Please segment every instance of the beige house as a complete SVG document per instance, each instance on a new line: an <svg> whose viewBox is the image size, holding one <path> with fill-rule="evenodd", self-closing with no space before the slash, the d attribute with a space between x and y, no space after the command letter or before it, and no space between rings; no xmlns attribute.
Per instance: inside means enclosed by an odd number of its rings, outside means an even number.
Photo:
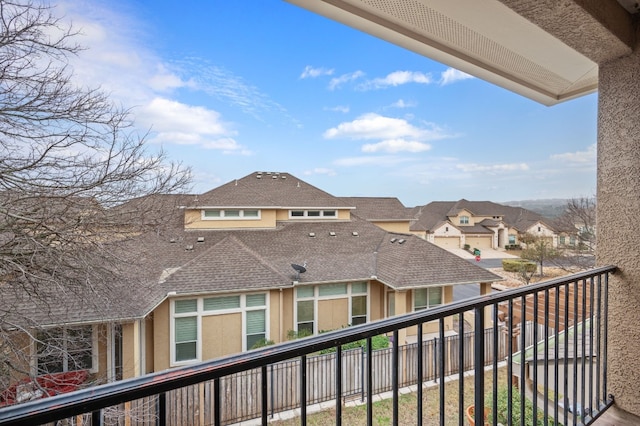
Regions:
<svg viewBox="0 0 640 426"><path fill-rule="evenodd" d="M464 199L457 201L436 201L423 206L419 206L412 209L415 220L410 227L411 232L443 248L472 248L505 249L511 246L520 244L522 236L526 234L548 239L553 247L558 247L559 237L562 233L554 221L536 213L520 207L512 207L486 201L470 201Z"/></svg>
<svg viewBox="0 0 640 426"><path fill-rule="evenodd" d="M256 172L199 195L174 197L164 196L134 201L118 207L124 213L145 203L154 203L156 210L171 213L156 224L151 217L152 231L123 243L123 268L128 278L103 289L105 294L95 295L109 305L105 312L83 311L81 304L73 300L56 315L42 315L41 321L63 334L86 333L73 350L84 355L84 364L65 364L58 359L67 353L43 355L34 341L25 338L23 350L31 354L30 369L36 374L47 370L47 361L58 370L87 368L97 377L109 380L130 377L249 350L258 343L286 341L290 334L314 334L351 325L355 325L452 302L453 285L480 283L483 294L489 291L491 283L502 278L409 233L407 212L396 199L343 199L335 197L287 173ZM399 335L402 342L415 340L416 329L406 329ZM374 205L389 206L378 215L373 209ZM368 220L356 215L359 209ZM453 323L445 325L453 333ZM383 230L384 224L395 230Z"/></svg>

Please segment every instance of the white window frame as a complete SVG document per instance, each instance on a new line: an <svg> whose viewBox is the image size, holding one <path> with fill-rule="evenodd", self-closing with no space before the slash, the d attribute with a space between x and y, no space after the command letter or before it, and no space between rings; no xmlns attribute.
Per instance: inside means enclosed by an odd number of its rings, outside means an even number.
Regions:
<svg viewBox="0 0 640 426"><path fill-rule="evenodd" d="M470 222L470 217L466 215L462 215L464 216L460 216L460 224L463 225L468 225Z"/></svg>
<svg viewBox="0 0 640 426"><path fill-rule="evenodd" d="M414 312L420 310L430 309L431 308L441 306L445 304L444 299L444 286L431 286L433 287L428 287L416 289L413 290L412 295L412 307ZM420 307L420 309L416 309L416 291L421 291L426 289L427 293L427 305L423 307ZM429 293L435 289L440 289L440 304L435 305L431 306L429 303Z"/></svg>
<svg viewBox="0 0 640 426"><path fill-rule="evenodd" d="M202 361L202 334L204 330L202 328L202 317L240 313L242 320L242 351L248 350L247 345L247 318L246 311L252 311L263 310L265 317L265 339L269 340L270 332L270 319L269 301L270 295L268 291L266 292L255 292L243 294L228 294L212 295L197 297L184 297L171 299L170 308L170 365L175 366L188 365L193 363ZM197 323L196 358L188 360L176 361L175 319L182 317L190 317L195 315ZM239 297L240 301L239 307L211 310L204 310L204 300L219 297ZM175 314L175 302L179 300L193 300L196 299L196 311ZM265 304L260 306L255 306L247 307L246 298L249 295L256 295L258 294L264 294L265 298Z"/></svg>
<svg viewBox="0 0 640 426"><path fill-rule="evenodd" d="M88 369L89 373L95 374L99 372L98 348L99 344L98 339L98 332L97 325L81 325L77 326L59 327L54 327L50 330L57 329L62 329L63 335L63 342L67 343L65 337L69 329L87 327L91 327L91 368ZM35 376L43 373L38 368L39 361L38 352L38 342L33 340L31 349L33 356L33 363L31 366L32 372ZM63 355L62 363L64 372L71 371L78 371L76 370L69 370L68 355L67 348L62 348L62 357Z"/></svg>
<svg viewBox="0 0 640 426"><path fill-rule="evenodd" d="M334 283L330 285L344 284L347 288L345 293L320 296L320 288L324 285L313 285L313 296L298 297L297 290L304 287L296 288L294 304L294 324L296 332L300 331L298 327L298 301L313 301L314 316L313 317L313 335L317 334L320 331L317 329L318 321L318 302L325 300L348 299L348 310L349 324L353 325L353 297L358 297L362 296L366 297L366 310L365 323L370 322L370 304L371 302L369 281L359 281L355 282ZM364 283L367 291L355 293L352 285ZM363 317L359 314L358 318Z"/></svg>
<svg viewBox="0 0 640 426"><path fill-rule="evenodd" d="M236 209L232 208L224 209L210 208L212 209L201 209L201 220L214 220L212 221L221 220L261 220L261 209L248 208L242 209ZM206 214L207 211L220 211L220 217L207 217ZM225 212L228 211L239 211L239 216L232 216L226 217ZM246 216L244 211L257 211L257 216Z"/></svg>
<svg viewBox="0 0 640 426"><path fill-rule="evenodd" d="M338 211L335 209L289 209L289 219L295 220L306 219L318 219L322 220L337 219L338 217ZM293 215L294 212L302 212L302 215ZM316 216L309 214L314 213L316 212L319 214Z"/></svg>

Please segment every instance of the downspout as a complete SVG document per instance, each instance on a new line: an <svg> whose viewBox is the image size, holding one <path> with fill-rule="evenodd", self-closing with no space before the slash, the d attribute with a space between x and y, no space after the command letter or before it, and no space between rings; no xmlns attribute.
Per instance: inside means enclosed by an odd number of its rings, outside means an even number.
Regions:
<svg viewBox="0 0 640 426"><path fill-rule="evenodd" d="M279 290L279 341L281 344L284 340L283 327L283 310L284 312L283 303L283 290L281 287Z"/></svg>

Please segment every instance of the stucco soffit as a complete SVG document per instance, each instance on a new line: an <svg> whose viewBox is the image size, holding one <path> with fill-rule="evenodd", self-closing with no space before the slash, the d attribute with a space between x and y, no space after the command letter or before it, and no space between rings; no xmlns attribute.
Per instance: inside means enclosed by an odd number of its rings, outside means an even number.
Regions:
<svg viewBox="0 0 640 426"><path fill-rule="evenodd" d="M490 0L461 2L448 0L409 0L401 2L378 0L285 0L383 39L547 105L551 105L593 92L598 88L598 62L630 52L626 36L627 16L597 5L600 0L579 0L558 2L554 0ZM614 0L604 0L607 4L612 2L626 13Z"/></svg>

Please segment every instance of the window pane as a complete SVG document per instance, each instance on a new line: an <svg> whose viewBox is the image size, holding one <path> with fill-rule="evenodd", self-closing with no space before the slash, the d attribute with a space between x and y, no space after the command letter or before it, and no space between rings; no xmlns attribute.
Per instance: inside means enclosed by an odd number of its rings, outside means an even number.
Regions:
<svg viewBox="0 0 640 426"><path fill-rule="evenodd" d="M258 217L259 215L259 211L257 210L244 210L244 212L243 216L246 217Z"/></svg>
<svg viewBox="0 0 640 426"><path fill-rule="evenodd" d="M429 307L437 306L442 304L442 290L439 286L438 288L433 288L429 289Z"/></svg>
<svg viewBox="0 0 640 426"><path fill-rule="evenodd" d="M188 300L176 300L174 305L175 313L180 314L178 313L196 312L197 310L197 300L195 299L192 299Z"/></svg>
<svg viewBox="0 0 640 426"><path fill-rule="evenodd" d="M204 217L209 218L218 218L221 216L220 211L221 210L204 210Z"/></svg>
<svg viewBox="0 0 640 426"><path fill-rule="evenodd" d="M189 342L185 343L180 343L176 344L176 361L183 361L197 359L196 346L196 342Z"/></svg>
<svg viewBox="0 0 640 426"><path fill-rule="evenodd" d="M291 213L291 217L303 217L304 215L304 211L298 210L294 210L289 213Z"/></svg>
<svg viewBox="0 0 640 426"><path fill-rule="evenodd" d="M356 325L365 324L366 322L366 316L363 316L359 317L353 317L352 320L352 325Z"/></svg>
<svg viewBox="0 0 640 426"><path fill-rule="evenodd" d="M312 335L313 334L314 334L313 326L313 322L307 322L305 323L298 323L298 334L301 334L306 331L307 332Z"/></svg>
<svg viewBox="0 0 640 426"><path fill-rule="evenodd" d="M257 310L253 311L246 311L246 335L262 333L266 332L265 311L263 310Z"/></svg>
<svg viewBox="0 0 640 426"><path fill-rule="evenodd" d="M197 340L197 317L187 317L183 318L175 318L175 341L179 343L180 342L194 341Z"/></svg>
<svg viewBox="0 0 640 426"><path fill-rule="evenodd" d="M323 211L323 216L326 217L335 217L336 215L336 211L334 210L327 210Z"/></svg>
<svg viewBox="0 0 640 426"><path fill-rule="evenodd" d="M240 211L238 210L225 210L224 212L224 216L227 217L240 217Z"/></svg>
<svg viewBox="0 0 640 426"><path fill-rule="evenodd" d="M230 309L238 309L240 306L240 296L225 296L221 297L209 298L203 300L203 309L206 311L210 311Z"/></svg>
<svg viewBox="0 0 640 426"><path fill-rule="evenodd" d="M414 292L414 308L417 309L423 308L427 306L427 290L425 289L415 289Z"/></svg>
<svg viewBox="0 0 640 426"><path fill-rule="evenodd" d="M366 316L367 312L367 296L357 296L352 298L352 316Z"/></svg>
<svg viewBox="0 0 640 426"><path fill-rule="evenodd" d="M319 217L320 215L320 211L308 211L307 214L308 217Z"/></svg>
<svg viewBox="0 0 640 426"><path fill-rule="evenodd" d="M319 286L319 296L342 295L347 295L347 285L344 283L338 283L336 284L328 284Z"/></svg>
<svg viewBox="0 0 640 426"><path fill-rule="evenodd" d="M297 298L301 298L312 297L314 296L314 287L312 286L308 286L304 287L298 287L296 291L297 293Z"/></svg>
<svg viewBox="0 0 640 426"><path fill-rule="evenodd" d="M297 322L301 322L312 321L314 320L314 301L298 301L297 304Z"/></svg>
<svg viewBox="0 0 640 426"><path fill-rule="evenodd" d="M252 349L255 344L262 340L266 338L266 336L263 332L262 334L248 335L246 337L247 345L247 349Z"/></svg>
<svg viewBox="0 0 640 426"><path fill-rule="evenodd" d="M365 282L360 282L356 283L353 283L351 289L352 293L366 293L367 291L367 283Z"/></svg>
<svg viewBox="0 0 640 426"><path fill-rule="evenodd" d="M264 294L257 294L247 295L246 298L246 306L248 307L265 306L266 304L266 294L262 293Z"/></svg>

